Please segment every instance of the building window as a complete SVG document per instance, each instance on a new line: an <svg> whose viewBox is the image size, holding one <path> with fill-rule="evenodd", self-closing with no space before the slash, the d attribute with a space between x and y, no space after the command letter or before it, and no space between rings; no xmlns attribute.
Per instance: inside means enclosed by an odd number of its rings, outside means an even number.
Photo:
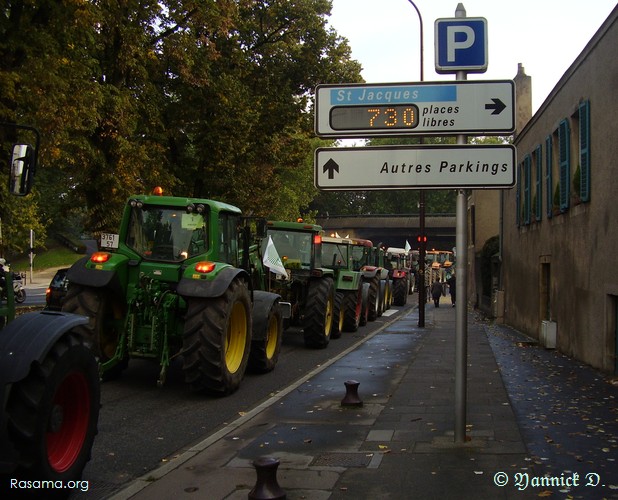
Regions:
<svg viewBox="0 0 618 500"><path fill-rule="evenodd" d="M579 116L579 178L577 183L579 188L579 196L582 202L586 202L590 201L590 105L589 101L584 101L579 106L578 112Z"/></svg>
<svg viewBox="0 0 618 500"><path fill-rule="evenodd" d="M533 198L533 209L536 221L540 221L542 218L542 148L539 144L533 154L534 166L534 172L535 182Z"/></svg>
<svg viewBox="0 0 618 500"><path fill-rule="evenodd" d="M558 142L559 182L559 194L560 201L559 206L561 212L566 212L569 206L571 175L570 133L569 121L565 119L560 122L558 129Z"/></svg>

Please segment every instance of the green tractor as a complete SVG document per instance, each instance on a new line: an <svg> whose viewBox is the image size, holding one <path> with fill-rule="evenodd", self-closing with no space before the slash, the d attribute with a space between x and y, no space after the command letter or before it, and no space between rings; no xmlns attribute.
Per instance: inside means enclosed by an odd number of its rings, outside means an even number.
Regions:
<svg viewBox="0 0 618 500"><path fill-rule="evenodd" d="M267 289L278 294L291 304L291 315L285 326L302 328L305 346L312 348L325 348L330 341L332 329L335 294L334 271L323 266L322 261L322 226L300 222L268 221L267 226L267 238L261 242L264 249L270 237L287 275L269 273Z"/></svg>
<svg viewBox="0 0 618 500"><path fill-rule="evenodd" d="M0 352L0 476L6 486L3 490L8 497L23 496L30 490L16 488L10 491L9 478L14 481L31 480L67 483L81 478L84 468L91 457L91 451L97 432L100 398L99 377L96 360L79 333L79 328L87 322L87 318L71 314L48 311L38 311L21 314L16 313L11 274L0 270ZM36 145L17 144L13 146L9 167L10 178L8 191L11 195L26 196L30 190L34 176L39 145L39 133L32 127L3 123L1 127L13 131L26 130L36 135Z"/></svg>
<svg viewBox="0 0 618 500"><path fill-rule="evenodd" d="M353 249L352 242L349 238L325 237L322 240L322 254L323 264L335 272L336 288L335 311L334 317L335 321L333 332L334 337L340 336L342 331L353 332L357 331L359 327L367 323L369 311L368 301L369 291L369 285L364 286L362 273L355 270L353 260Z"/></svg>
<svg viewBox="0 0 618 500"><path fill-rule="evenodd" d="M274 369L281 348L282 336L282 318L290 312L279 295L255 288L251 268L260 260L252 257L254 236L250 234L237 207L211 200L163 196L159 188L156 195L136 195L127 201L118 234L101 234L101 250L78 261L68 271L69 286L62 310L87 316L90 321L80 331L89 340L100 364L103 379L118 375L132 358L150 359L160 364L159 385L164 384L168 368L173 358L181 356L185 379L194 390L219 395L230 394L238 388L248 367L264 373Z"/></svg>
<svg viewBox="0 0 618 500"><path fill-rule="evenodd" d="M384 260L385 254L384 249L379 246L375 247L371 240L354 238L352 240L352 252L354 269L362 273L364 282L369 284L368 301L368 317L369 321L373 321L383 314L385 310L389 309L392 295L388 269L386 269Z"/></svg>

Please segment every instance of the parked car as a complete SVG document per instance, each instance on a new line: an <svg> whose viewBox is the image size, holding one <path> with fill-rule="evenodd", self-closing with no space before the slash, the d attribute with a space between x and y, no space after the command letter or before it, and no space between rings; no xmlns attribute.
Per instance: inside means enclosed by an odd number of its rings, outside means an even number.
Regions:
<svg viewBox="0 0 618 500"><path fill-rule="evenodd" d="M63 268L58 270L52 279L49 286L46 291L46 310L61 310L62 305L67 291L68 285L67 272L69 268Z"/></svg>

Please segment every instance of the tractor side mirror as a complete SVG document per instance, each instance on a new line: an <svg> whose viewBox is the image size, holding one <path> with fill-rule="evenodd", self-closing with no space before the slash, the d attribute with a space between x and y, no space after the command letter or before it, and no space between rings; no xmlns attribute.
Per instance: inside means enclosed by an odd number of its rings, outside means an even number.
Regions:
<svg viewBox="0 0 618 500"><path fill-rule="evenodd" d="M35 169L35 150L31 145L25 144L17 144L13 146L10 164L9 187L9 194L20 196L25 196L30 192Z"/></svg>

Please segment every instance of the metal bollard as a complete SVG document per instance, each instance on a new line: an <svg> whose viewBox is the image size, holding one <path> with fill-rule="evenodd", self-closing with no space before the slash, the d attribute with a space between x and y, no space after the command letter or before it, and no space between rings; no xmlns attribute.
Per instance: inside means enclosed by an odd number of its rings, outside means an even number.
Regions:
<svg viewBox="0 0 618 500"><path fill-rule="evenodd" d="M278 484L276 476L277 469L280 463L278 459L270 457L261 457L253 461L257 474L257 481L254 487L248 495L248 500L284 500L287 498L285 493Z"/></svg>
<svg viewBox="0 0 618 500"><path fill-rule="evenodd" d="M341 406L352 407L362 407L363 403L360 399L358 395L358 387L360 383L353 380L348 380L344 384L346 388L346 393L345 397L341 400Z"/></svg>

